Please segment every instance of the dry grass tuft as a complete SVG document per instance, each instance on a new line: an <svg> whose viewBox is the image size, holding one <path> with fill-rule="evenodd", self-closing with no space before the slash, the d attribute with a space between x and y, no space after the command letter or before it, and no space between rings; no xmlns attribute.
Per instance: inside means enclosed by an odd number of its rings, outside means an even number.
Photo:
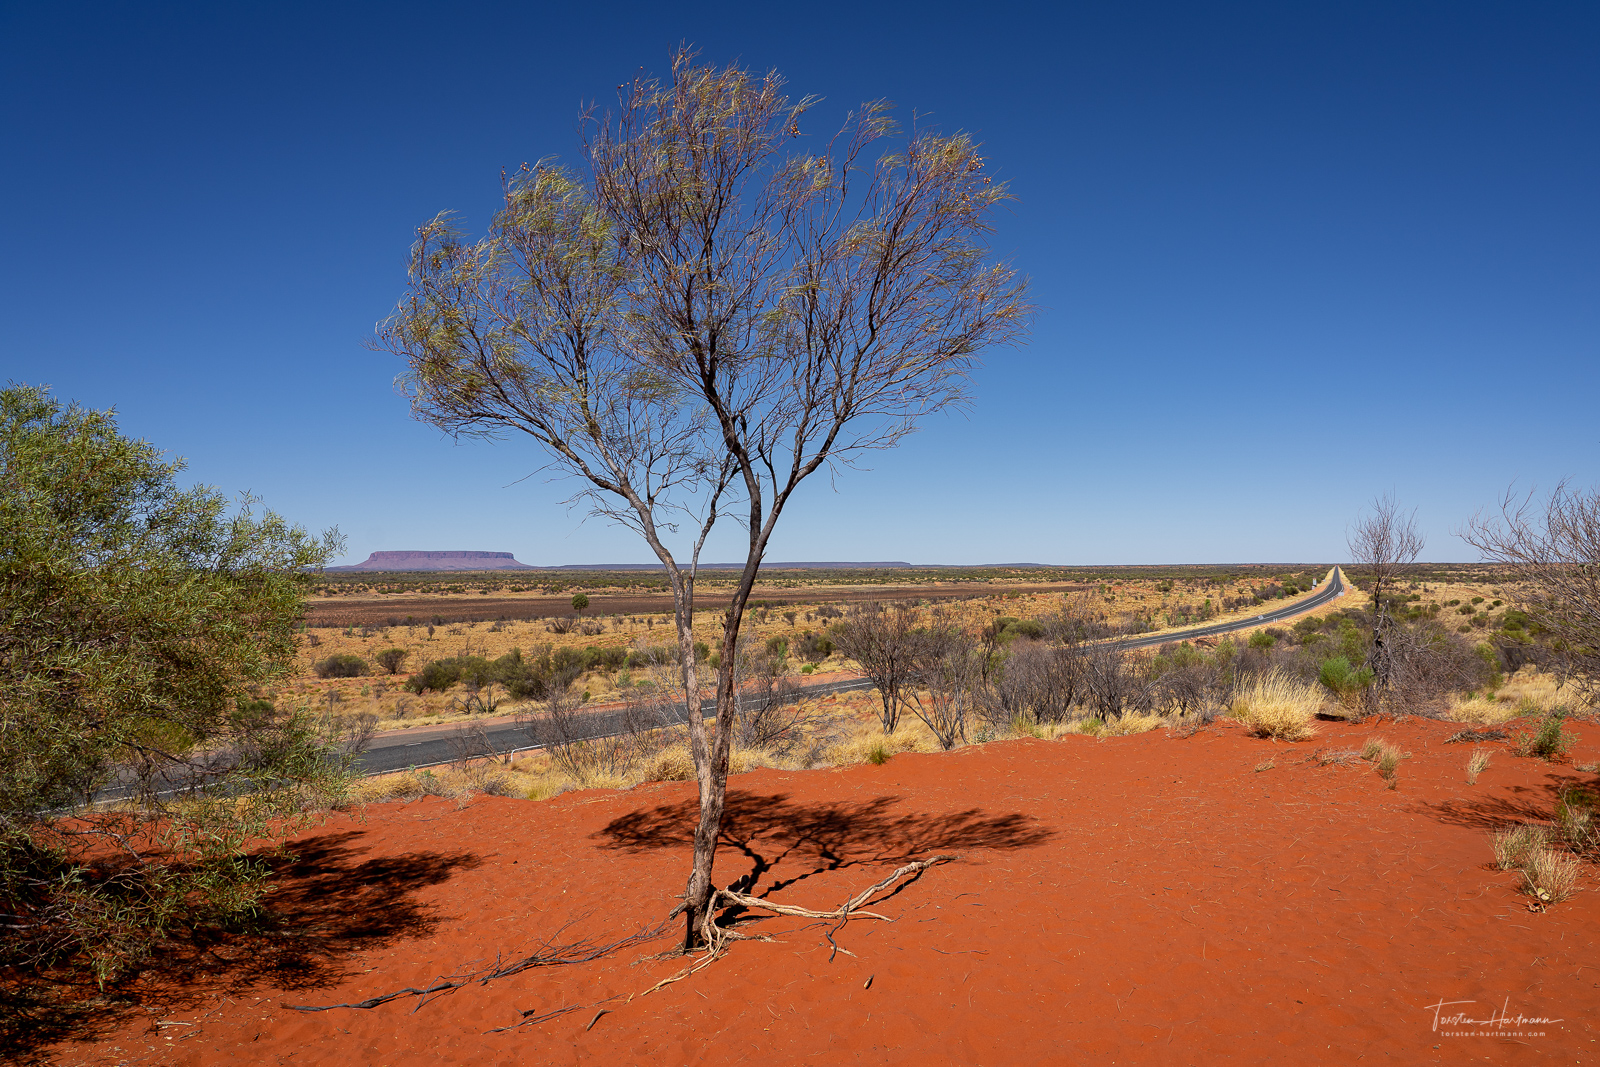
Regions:
<svg viewBox="0 0 1600 1067"><path fill-rule="evenodd" d="M1479 776L1490 764L1490 752L1481 746L1474 748L1467 764L1467 784L1475 784Z"/></svg>
<svg viewBox="0 0 1600 1067"><path fill-rule="evenodd" d="M1316 733L1312 723L1325 702L1319 692L1313 687L1273 671L1238 691L1230 708L1230 715L1243 723L1257 736L1288 741L1306 740Z"/></svg>
<svg viewBox="0 0 1600 1067"><path fill-rule="evenodd" d="M1130 736L1148 732L1166 724L1167 720L1162 715L1152 714L1126 713L1125 714L1105 724L1098 735L1103 737L1122 736Z"/></svg>
<svg viewBox="0 0 1600 1067"><path fill-rule="evenodd" d="M1515 703L1498 700L1487 694L1475 694L1470 697L1453 699L1446 713L1447 718L1453 721L1474 726L1492 726L1502 724L1515 718L1521 713Z"/></svg>
<svg viewBox="0 0 1600 1067"><path fill-rule="evenodd" d="M1548 714L1564 705L1560 695L1561 686L1556 676L1528 667L1523 667L1513 674L1501 687L1497 698L1516 707L1519 714L1535 713Z"/></svg>
<svg viewBox="0 0 1600 1067"><path fill-rule="evenodd" d="M1545 848L1549 840L1549 831L1543 826L1525 823L1495 831L1492 840L1496 864L1500 870L1510 870L1520 867L1529 855Z"/></svg>
<svg viewBox="0 0 1600 1067"><path fill-rule="evenodd" d="M1259 773L1273 769L1276 767L1275 759L1270 757L1253 768L1256 773Z"/></svg>
<svg viewBox="0 0 1600 1067"><path fill-rule="evenodd" d="M1584 852L1593 848L1600 839L1597 835L1594 799L1584 790L1568 788L1561 792L1554 812L1556 827L1570 847L1579 852Z"/></svg>
<svg viewBox="0 0 1600 1067"><path fill-rule="evenodd" d="M1579 865L1578 860L1569 852L1542 846L1528 854L1522 864L1526 891L1543 903L1558 903L1567 899L1576 891Z"/></svg>
<svg viewBox="0 0 1600 1067"><path fill-rule="evenodd" d="M1401 761L1410 758L1410 754L1381 738L1371 738L1364 745L1360 754L1361 758L1372 763L1380 776L1390 783L1390 788L1397 787L1397 772Z"/></svg>

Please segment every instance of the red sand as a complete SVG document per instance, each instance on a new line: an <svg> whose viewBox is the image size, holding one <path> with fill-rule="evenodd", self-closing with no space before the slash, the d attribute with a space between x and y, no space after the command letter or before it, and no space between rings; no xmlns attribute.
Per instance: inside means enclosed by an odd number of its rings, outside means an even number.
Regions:
<svg viewBox="0 0 1600 1067"><path fill-rule="evenodd" d="M836 936L845 953L830 961L825 929L788 918L751 923L777 943L746 942L689 979L628 1001L683 963L640 959L671 947L669 937L588 964L531 970L425 1003L409 997L372 1010L290 1011L284 1006L356 1001L520 954L571 921L560 940L621 937L664 916L685 878L694 789L684 782L572 794L541 804L479 796L463 809L441 799L371 806L364 818L339 816L304 837L274 904L291 925L281 936L221 945L182 983L169 972L145 976L135 1005L87 1042L57 1045L59 1063L320 1064L1263 1063L1585 1062L1600 1057L1599 892L1586 891L1544 913L1530 913L1514 874L1495 870L1487 830L1512 820L1548 818L1559 783L1595 780L1571 766L1516 758L1501 744L1476 787L1463 782L1469 746L1441 744L1453 726L1420 720L1379 726L1326 725L1316 742L1276 746L1221 724L1185 741L1156 733L1125 739L1004 742L943 755L900 755L884 765L801 773L760 771L735 778L718 882L757 872L754 892L801 906L831 909L908 858L942 852L961 854L877 905L898 922L853 921ZM1392 792L1367 764L1321 767L1304 760L1318 746L1354 747L1376 733L1412 751ZM1452 1036L1434 1021L1438 1003L1481 1020L1501 1011L1562 1021L1498 1029L1525 1036ZM1576 758L1588 762L1600 751L1600 729L1580 725ZM497 1035L484 1032L571 1004L583 1009ZM1271 754L1278 768L1253 772Z"/></svg>

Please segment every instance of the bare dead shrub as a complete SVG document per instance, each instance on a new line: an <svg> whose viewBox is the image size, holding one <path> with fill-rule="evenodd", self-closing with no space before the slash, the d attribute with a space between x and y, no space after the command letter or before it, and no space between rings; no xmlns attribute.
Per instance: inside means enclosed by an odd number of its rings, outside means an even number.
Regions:
<svg viewBox="0 0 1600 1067"><path fill-rule="evenodd" d="M847 620L833 629L833 640L842 653L855 662L876 687L881 701L880 720L885 733L891 733L897 728L906 700L904 689L910 682L915 670L919 637L914 628L915 617L911 611L897 607L885 608L875 602L854 608ZM792 625L796 613L785 612L785 616Z"/></svg>
<svg viewBox="0 0 1600 1067"><path fill-rule="evenodd" d="M569 671L551 681L540 713L521 713L516 720L531 744L543 747L558 768L576 782L585 786L624 777L641 753L638 734L626 729L608 736L590 736L591 725L580 711L584 698L573 687L574 675Z"/></svg>
<svg viewBox="0 0 1600 1067"><path fill-rule="evenodd" d="M941 748L948 750L967 739L967 722L975 701L975 691L981 683L986 657L971 634L955 627L928 633L920 644L912 689L908 689L912 710L934 735Z"/></svg>
<svg viewBox="0 0 1600 1067"><path fill-rule="evenodd" d="M459 773L465 773L472 763L493 757L498 754L488 736L484 725L480 722L458 724L445 739L451 754L450 767Z"/></svg>
<svg viewBox="0 0 1600 1067"><path fill-rule="evenodd" d="M1600 694L1600 490L1576 491L1564 483L1558 485L1541 509L1533 505L1532 493L1519 501L1508 491L1495 515L1477 515L1460 535L1488 560L1512 567L1521 588L1520 600L1530 619L1554 638L1550 646L1561 650L1548 666L1561 676L1573 678L1591 702Z"/></svg>
<svg viewBox="0 0 1600 1067"><path fill-rule="evenodd" d="M793 681L784 669L784 659L748 641L735 668L734 740L738 745L748 748L768 750L785 757L804 736L806 730L819 717L813 705L797 700Z"/></svg>

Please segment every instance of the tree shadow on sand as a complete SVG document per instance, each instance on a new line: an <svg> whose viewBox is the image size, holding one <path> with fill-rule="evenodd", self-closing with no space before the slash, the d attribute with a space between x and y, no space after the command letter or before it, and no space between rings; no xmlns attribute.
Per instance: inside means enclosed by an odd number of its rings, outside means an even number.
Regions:
<svg viewBox="0 0 1600 1067"><path fill-rule="evenodd" d="M795 803L788 794L765 795L730 790L719 839L720 846L736 849L750 859L753 868L730 887L764 897L821 872L853 867L898 864L934 853L976 849L1012 850L1037 847L1055 835L1053 830L1024 814L990 815L978 809L940 814L893 811L903 798L888 795L858 802ZM618 818L596 833L606 847L630 851L691 848L699 812L698 799L636 811ZM754 889L773 867L785 860L799 860L802 873L776 881L757 894Z"/></svg>
<svg viewBox="0 0 1600 1067"><path fill-rule="evenodd" d="M1592 774L1561 773L1552 769L1545 784L1534 786L1513 786L1479 797L1469 798L1455 797L1436 803L1424 805L1422 809L1444 823L1475 829L1490 831L1525 822L1546 823L1551 820L1562 792L1568 789L1581 789L1593 795L1599 792L1600 779Z"/></svg>
<svg viewBox="0 0 1600 1067"><path fill-rule="evenodd" d="M416 889L446 881L458 870L475 868L482 862L472 853L419 852L363 859L362 830L327 834L295 843L292 857L276 861L277 889L266 898L264 910L246 929L184 931L164 941L141 972L101 991L83 974L52 974L48 982L0 980L0 1063L50 1063L49 1046L67 1040L90 1040L135 1018L149 1017L152 1027L163 1014L192 1009L212 997L240 995L253 988L267 987L288 991L330 986L349 976L347 961L353 955L401 940L430 936L439 921L432 908L413 899Z"/></svg>

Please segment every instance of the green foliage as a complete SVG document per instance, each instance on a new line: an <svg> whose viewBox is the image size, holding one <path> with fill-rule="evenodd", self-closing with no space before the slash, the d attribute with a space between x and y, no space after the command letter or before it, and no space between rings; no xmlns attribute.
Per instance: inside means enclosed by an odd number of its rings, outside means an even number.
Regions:
<svg viewBox="0 0 1600 1067"><path fill-rule="evenodd" d="M291 669L308 576L340 547L336 531L316 539L245 498L235 507L210 487L178 488L182 462L165 462L155 447L120 435L112 415L64 405L41 389L19 386L0 391L0 677L0 911L8 916L0 968L80 961L102 982L137 964L173 926L228 922L251 911L268 884L268 869L250 851L293 832L304 811L342 796L351 751L337 748L344 722L278 708L259 692ZM92 802L112 786L122 803L112 810Z"/></svg>
<svg viewBox="0 0 1600 1067"><path fill-rule="evenodd" d="M1484 665L1488 672L1488 676L1485 682L1485 688L1491 693L1504 684L1504 676L1501 669L1502 665L1499 654L1493 646L1487 643L1479 643L1474 647L1473 652Z"/></svg>
<svg viewBox="0 0 1600 1067"><path fill-rule="evenodd" d="M389 674L394 675L400 670L409 654L406 650L398 648L390 648L379 651L374 657L375 662Z"/></svg>
<svg viewBox="0 0 1600 1067"><path fill-rule="evenodd" d="M834 650L834 643L826 633L816 633L806 632L800 639L797 644L796 650L800 658L811 663L817 663L827 658Z"/></svg>
<svg viewBox="0 0 1600 1067"><path fill-rule="evenodd" d="M370 671L369 665L358 656L346 653L333 655L316 662L313 669L318 678L348 678L368 675Z"/></svg>
<svg viewBox="0 0 1600 1067"><path fill-rule="evenodd" d="M1264 650L1270 649L1276 642L1276 638L1265 631L1259 630L1251 634L1247 643L1250 648Z"/></svg>
<svg viewBox="0 0 1600 1067"><path fill-rule="evenodd" d="M1536 725L1532 733L1522 737L1517 747L1518 754L1547 760L1553 760L1563 756L1577 738L1563 729L1565 714L1558 710L1545 715Z"/></svg>
<svg viewBox="0 0 1600 1067"><path fill-rule="evenodd" d="M1020 637L1035 640L1043 639L1045 635L1044 625L1035 620L1012 620L1003 628L1001 635L1003 639L1008 640Z"/></svg>
<svg viewBox="0 0 1600 1067"><path fill-rule="evenodd" d="M1348 658L1342 655L1324 660L1320 666L1318 677L1320 683L1341 698L1349 698L1370 686L1374 680L1374 672L1368 667L1353 668Z"/></svg>
<svg viewBox="0 0 1600 1067"><path fill-rule="evenodd" d="M589 599L586 594L580 592L572 597L571 604L574 611L581 614L589 605Z"/></svg>

